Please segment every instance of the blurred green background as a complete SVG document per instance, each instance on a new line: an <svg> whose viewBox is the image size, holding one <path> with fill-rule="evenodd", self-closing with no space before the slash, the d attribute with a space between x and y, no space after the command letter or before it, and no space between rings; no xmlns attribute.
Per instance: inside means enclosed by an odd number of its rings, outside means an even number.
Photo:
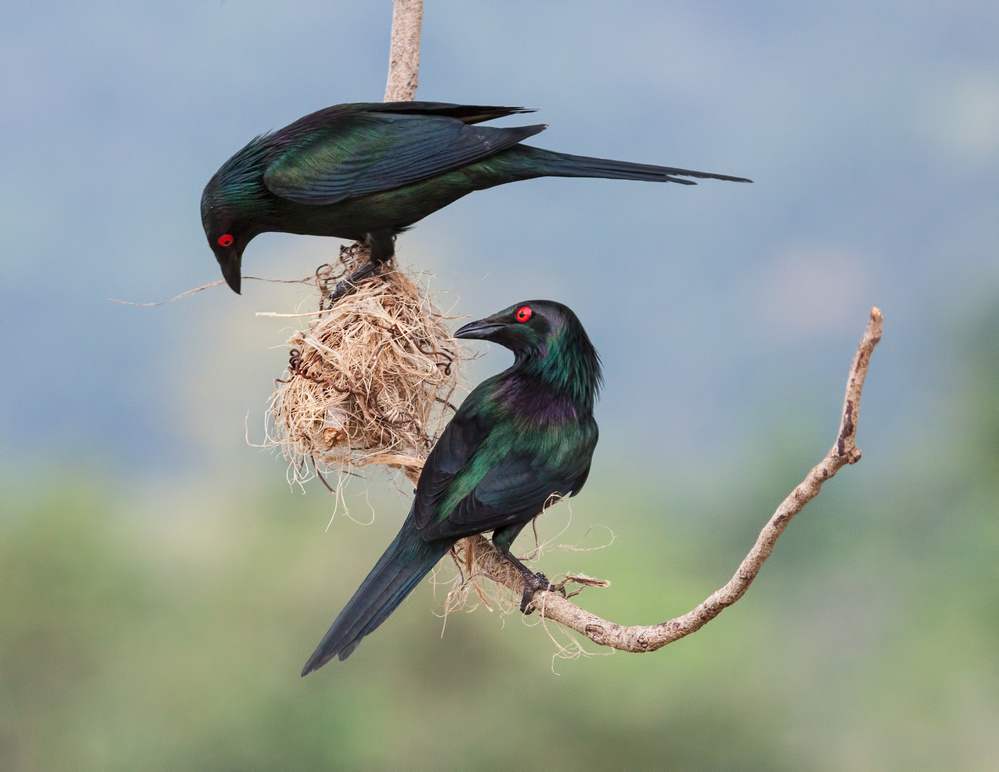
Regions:
<svg viewBox="0 0 999 772"><path fill-rule="evenodd" d="M560 660L544 628L482 609L440 620L441 602L427 582L349 659L300 680L301 664L393 535L408 508L407 487L380 475L348 485L349 520L320 486L288 487L283 462L259 448L267 396L286 363L287 322L253 315L313 302L296 289L248 283L241 298L219 289L151 310L107 302L162 300L219 277L197 217L201 188L220 163L253 136L331 103L381 99L387 60L390 3L194 3L118 8L61 2L0 8L0 64L7 107L0 114L0 689L0 770L267 769L993 769L999 756L999 190L999 7L988 2L871 4L511 3L498 6L427 0L419 98L539 107L542 147L752 176L754 186L672 186L545 180L477 194L435 215L399 239L401 261L433 272L452 312L479 317L523 298L551 296L575 307L603 356L608 379L598 411L602 442L562 543L599 544L610 527L615 543L599 552L548 552L539 568L610 578L612 587L583 594L584 607L625 624L652 623L685 612L728 579L774 508L834 441L848 365L873 304L885 312L885 339L875 352L860 418L861 463L843 470L790 527L746 597L697 634L652 655L605 654ZM246 273L286 278L308 275L336 246L330 241L267 234L247 250ZM507 365L509 354L488 348L468 372L474 381ZM542 536L557 533L567 516L553 512L539 523Z"/></svg>

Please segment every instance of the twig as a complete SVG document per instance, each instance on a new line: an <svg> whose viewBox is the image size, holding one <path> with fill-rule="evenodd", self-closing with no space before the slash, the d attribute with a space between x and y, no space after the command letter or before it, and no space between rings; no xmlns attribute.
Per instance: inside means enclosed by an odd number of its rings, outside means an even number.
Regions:
<svg viewBox="0 0 999 772"><path fill-rule="evenodd" d="M595 643L624 651L637 653L653 651L697 631L744 595L773 549L776 541L792 518L812 499L817 496L823 484L844 466L861 460L861 452L855 443L862 389L874 347L881 339L883 318L879 309L873 307L868 325L850 369L840 427L836 440L824 459L819 463L779 506L730 581L687 614L653 625L623 626L603 619L582 609L555 591L536 592L531 606L544 617L582 634ZM507 570L507 562L483 536L468 538L465 554L475 554L478 573L499 581L520 597L525 586L519 573Z"/></svg>

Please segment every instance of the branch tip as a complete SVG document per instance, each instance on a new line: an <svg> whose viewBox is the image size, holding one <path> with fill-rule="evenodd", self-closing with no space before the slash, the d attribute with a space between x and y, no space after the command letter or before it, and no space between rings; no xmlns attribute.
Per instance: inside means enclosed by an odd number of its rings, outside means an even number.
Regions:
<svg viewBox="0 0 999 772"><path fill-rule="evenodd" d="M657 624L625 627L603 619L577 606L560 594L565 582L549 591L537 591L531 605L541 617L554 621L579 633L597 644L632 653L641 653L655 651L698 630L742 597L749 588L772 551L777 539L789 523L820 490L823 484L845 465L857 463L862 457L861 450L855 444L861 393L873 350L881 338L883 319L880 309L873 307L864 335L853 359L848 379L841 424L836 441L825 457L785 499L760 533L756 542L729 582L688 613ZM509 572L498 580L517 595L523 594L523 580L517 572ZM475 548L480 554L494 552L488 559L502 559L491 543L480 536L474 536Z"/></svg>
<svg viewBox="0 0 999 772"><path fill-rule="evenodd" d="M841 423L836 441L826 456L782 502L729 582L688 613L654 625L625 627L602 619L578 607L561 594L569 581L583 586L605 586L610 583L571 575L550 591L537 591L531 605L543 618L552 620L585 636L595 643L634 653L655 651L696 631L744 595L772 550L777 539L790 521L819 491L823 483L845 465L858 462L863 454L855 444L861 393L873 350L882 337L883 316L879 308L872 307L868 324L851 365ZM384 101L413 101L417 89L423 0L393 0L393 17L389 74ZM476 559L507 562L483 536L477 535L465 540L464 555L477 553ZM494 578L518 595L523 595L524 582L519 573L509 570ZM420 472L411 466L403 470L415 486Z"/></svg>

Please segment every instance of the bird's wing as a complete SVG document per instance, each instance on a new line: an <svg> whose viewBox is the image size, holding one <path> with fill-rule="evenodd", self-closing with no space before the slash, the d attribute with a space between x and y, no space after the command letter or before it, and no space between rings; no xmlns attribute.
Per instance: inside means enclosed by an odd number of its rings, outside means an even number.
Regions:
<svg viewBox="0 0 999 772"><path fill-rule="evenodd" d="M538 515L554 495L569 496L580 490L589 470L590 460L597 437L596 423L591 420L569 426L557 437L557 447L539 449L529 436L512 442L492 434L466 457L465 463L446 480L436 474L434 486L428 486L426 499L418 502L419 514L425 522L420 532L425 539L458 538L528 521Z"/></svg>
<svg viewBox="0 0 999 772"><path fill-rule="evenodd" d="M413 505L413 515L417 527L422 530L433 520L439 504L455 483L456 479L489 436L493 423L488 420L476 404L479 390L475 390L468 397L448 424L426 460L418 482ZM474 487L475 481L466 476L467 486Z"/></svg>
<svg viewBox="0 0 999 772"><path fill-rule="evenodd" d="M444 116L369 112L338 117L290 139L289 146L264 172L264 184L276 195L301 204L328 205L353 197L386 191L479 161L516 144L544 129L544 125L504 128L469 125L459 119Z"/></svg>

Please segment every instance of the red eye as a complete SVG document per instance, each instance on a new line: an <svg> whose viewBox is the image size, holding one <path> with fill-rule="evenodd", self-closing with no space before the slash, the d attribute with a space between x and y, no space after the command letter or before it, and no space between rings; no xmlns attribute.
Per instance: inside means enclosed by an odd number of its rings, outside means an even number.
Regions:
<svg viewBox="0 0 999 772"><path fill-rule="evenodd" d="M229 234L225 234L218 238L217 242L221 247L227 248L231 246L234 241L233 237Z"/></svg>
<svg viewBox="0 0 999 772"><path fill-rule="evenodd" d="M532 309L528 306L521 306L516 313L515 317L518 322L525 323L531 318L532 314Z"/></svg>

